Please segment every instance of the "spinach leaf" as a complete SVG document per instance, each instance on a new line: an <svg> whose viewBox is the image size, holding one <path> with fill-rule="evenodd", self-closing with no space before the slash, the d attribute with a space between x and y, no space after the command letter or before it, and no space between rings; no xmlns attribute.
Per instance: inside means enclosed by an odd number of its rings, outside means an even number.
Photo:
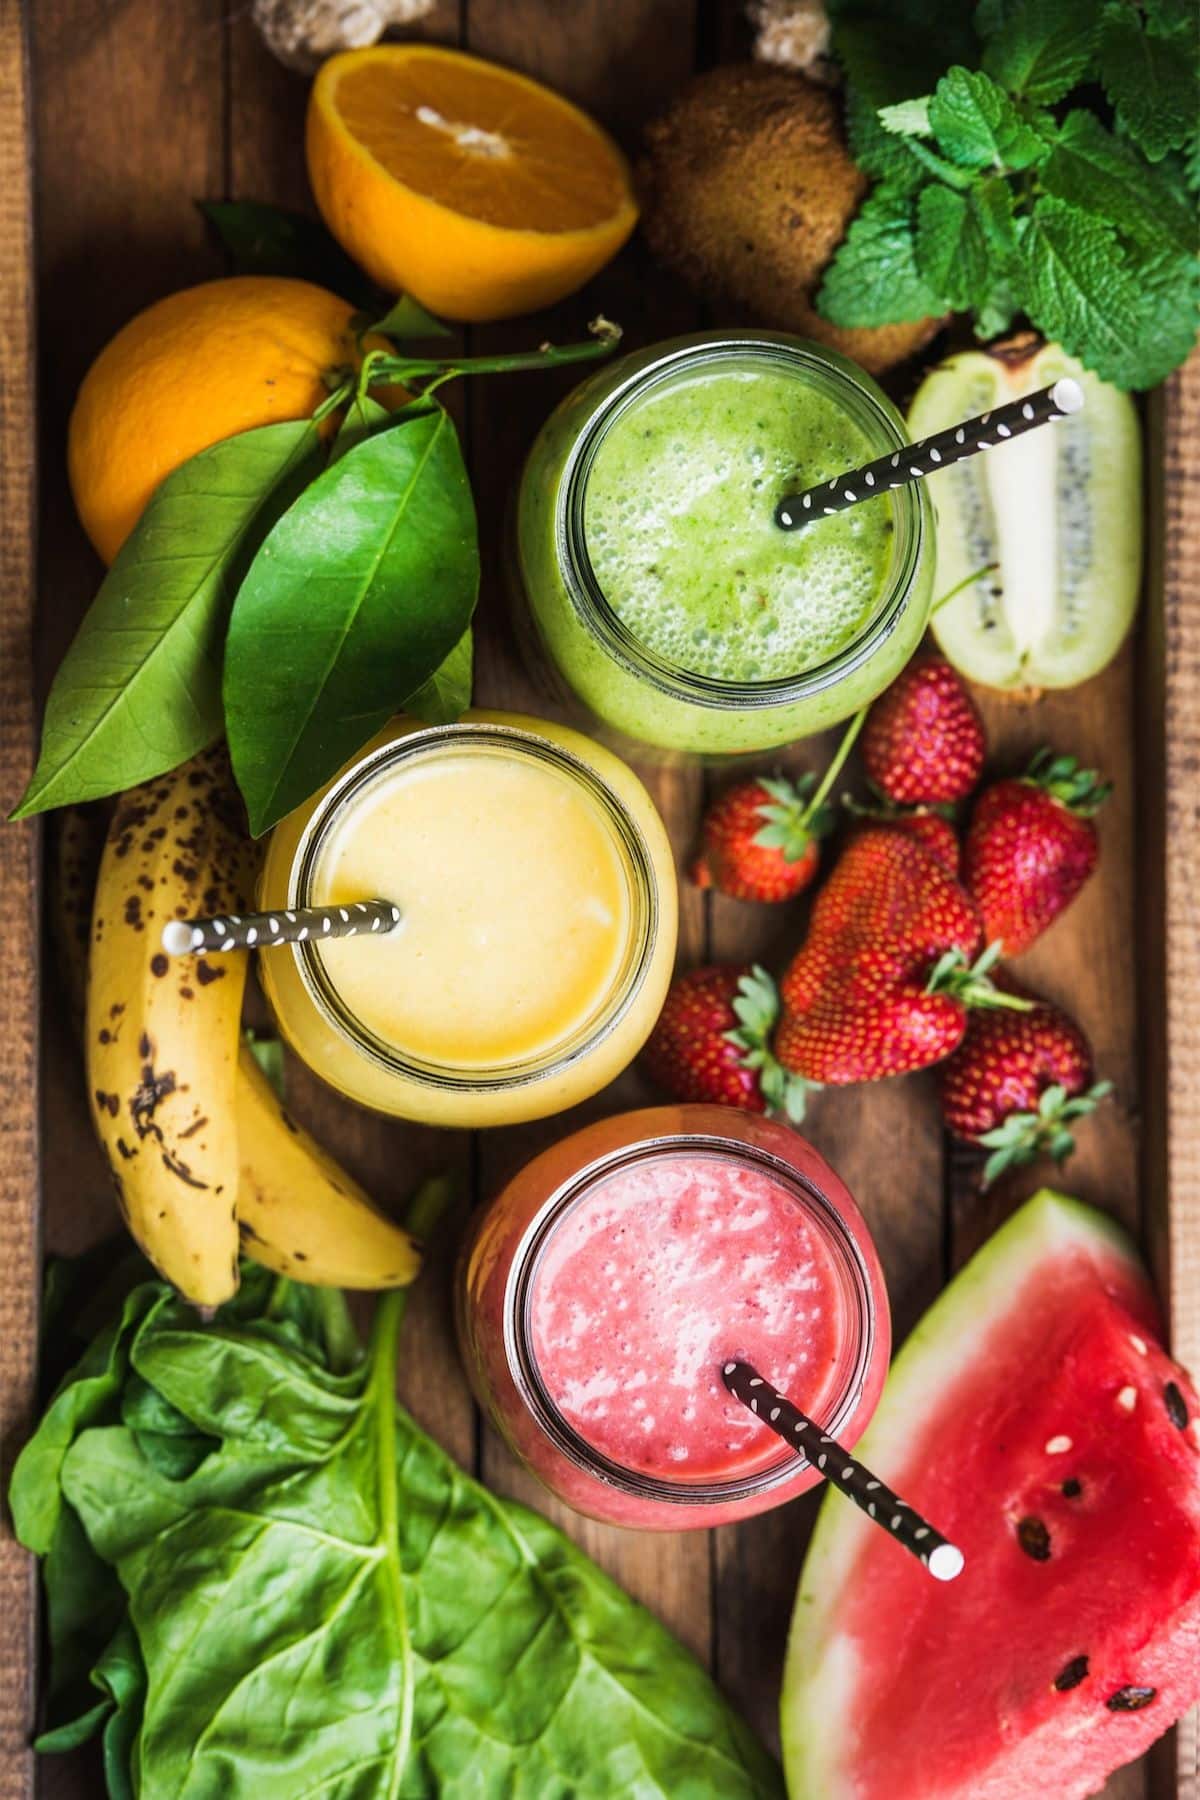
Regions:
<svg viewBox="0 0 1200 1800"><path fill-rule="evenodd" d="M256 836L309 797L421 687L455 647L470 621L478 589L479 561L473 500L454 427L442 408L434 405L401 414L397 423L358 442L311 484L269 534L245 577L234 604L226 647L224 690L226 727L234 769Z"/></svg>
<svg viewBox="0 0 1200 1800"><path fill-rule="evenodd" d="M128 1632L110 1637L92 1678L116 1703L105 1728L110 1794L147 1800L296 1800L339 1792L357 1800L565 1799L746 1800L783 1793L777 1769L691 1657L553 1526L474 1483L394 1403L394 1355L404 1296L389 1295L378 1308L367 1359L343 1368L326 1348L351 1330L342 1296L300 1289L248 1269L243 1290L207 1327L163 1288L131 1344L136 1416L148 1418L142 1383L160 1396L155 1406L220 1445L180 1481L149 1460L127 1423L95 1423L77 1435L62 1461L62 1491L97 1554L116 1569L128 1599Z"/></svg>
<svg viewBox="0 0 1200 1800"><path fill-rule="evenodd" d="M125 789L181 764L222 734L221 683L222 644L232 595L269 527L319 466L317 432L304 421L262 427L224 440L187 461L160 485L138 525L118 554L57 673L47 703L39 763L14 816L18 818L53 807L87 801Z"/></svg>

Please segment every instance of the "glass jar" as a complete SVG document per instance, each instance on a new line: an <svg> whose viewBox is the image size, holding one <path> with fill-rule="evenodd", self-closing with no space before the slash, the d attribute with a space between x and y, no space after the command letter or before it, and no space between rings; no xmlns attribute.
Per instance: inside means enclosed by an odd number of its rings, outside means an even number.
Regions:
<svg viewBox="0 0 1200 1800"><path fill-rule="evenodd" d="M515 1454L556 1495L580 1512L615 1525L666 1530L715 1526L774 1507L815 1485L819 1474L725 1392L719 1372L726 1355L750 1360L848 1448L866 1428L881 1391L890 1352L889 1311L880 1263L861 1214L841 1181L810 1145L784 1125L727 1107L665 1106L601 1120L546 1150L516 1175L478 1221L460 1259L456 1302L460 1343L474 1391Z"/></svg>
<svg viewBox="0 0 1200 1800"><path fill-rule="evenodd" d="M933 514L923 484L905 486L788 534L774 524L774 507L781 496L901 447L908 441L902 417L868 375L833 351L781 334L745 331L702 334L668 341L621 359L583 383L554 411L532 446L515 500L511 546L519 635L543 675L621 737L662 748L717 757L769 749L823 730L854 713L892 682L912 655L928 622L933 566Z"/></svg>
<svg viewBox="0 0 1200 1800"><path fill-rule="evenodd" d="M614 754L566 727L516 715L475 712L444 728L398 719L318 796L279 824L269 841L261 883L261 905L268 910L382 897L398 903L402 919L394 933L276 947L260 957L262 983L284 1038L316 1073L352 1100L397 1116L455 1128L504 1124L541 1117L577 1103L613 1080L639 1051L661 1009L675 954L677 898L673 857L662 822L642 784Z"/></svg>

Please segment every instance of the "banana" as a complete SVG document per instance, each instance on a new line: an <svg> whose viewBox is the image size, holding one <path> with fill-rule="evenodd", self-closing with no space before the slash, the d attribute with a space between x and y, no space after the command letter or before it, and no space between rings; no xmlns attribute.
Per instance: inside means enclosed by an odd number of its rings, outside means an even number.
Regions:
<svg viewBox="0 0 1200 1800"><path fill-rule="evenodd" d="M111 808L104 801L82 806L67 806L51 816L51 839L47 865L47 915L50 944L71 1026L80 1044L83 1040L93 897Z"/></svg>
<svg viewBox="0 0 1200 1800"><path fill-rule="evenodd" d="M408 1285L418 1272L421 1257L411 1237L377 1210L360 1187L314 1139L291 1119L248 1047L243 1045L239 1057L236 1098L240 1161L237 1213L244 1253L275 1272L312 1285L372 1289Z"/></svg>
<svg viewBox="0 0 1200 1800"><path fill-rule="evenodd" d="M240 1017L249 953L226 952L217 957L168 957L160 947L161 925L171 919L244 909L251 885L251 846L233 821L233 796L225 753L217 748L121 797L107 832L96 889L88 977L85 1050L92 1116L115 1179L121 1210L135 1239L160 1274L200 1308L214 1308L237 1289L239 1239L235 1207L239 1178L237 1102Z"/></svg>

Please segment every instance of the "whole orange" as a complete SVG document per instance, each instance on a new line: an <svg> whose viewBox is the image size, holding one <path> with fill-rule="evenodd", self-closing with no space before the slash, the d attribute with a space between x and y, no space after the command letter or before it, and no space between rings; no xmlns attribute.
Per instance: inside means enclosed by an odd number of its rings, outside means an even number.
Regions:
<svg viewBox="0 0 1200 1800"><path fill-rule="evenodd" d="M585 113L538 82L482 59L430 44L384 44L331 56L317 74L310 99L306 140L308 171L318 207L332 234L376 282L393 292L406 291L437 315L464 322L498 319L544 307L576 290L614 255L632 232L637 215L628 165L614 141Z"/></svg>
<svg viewBox="0 0 1200 1800"><path fill-rule="evenodd" d="M318 286L295 279L247 276L214 280L170 295L137 314L103 349L82 381L67 432L70 486L82 524L102 559L111 562L161 481L190 457L224 438L263 425L307 417L327 395L326 372L354 366L359 353L351 327L354 307Z"/></svg>

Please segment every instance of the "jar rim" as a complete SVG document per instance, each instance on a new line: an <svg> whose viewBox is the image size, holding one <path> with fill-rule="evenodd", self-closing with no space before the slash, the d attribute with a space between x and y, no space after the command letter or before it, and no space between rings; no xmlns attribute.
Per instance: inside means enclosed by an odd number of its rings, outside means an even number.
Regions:
<svg viewBox="0 0 1200 1800"><path fill-rule="evenodd" d="M486 748L534 758L580 784L599 808L619 848L628 891L629 923L624 961L605 1004L585 1018L575 1031L538 1054L492 1067L461 1069L406 1054L371 1030L346 1004L321 959L319 939L293 944L275 954L291 954L307 996L339 1039L392 1076L446 1092L507 1093L561 1074L592 1053L618 1028L636 999L652 963L660 925L660 904L653 860L640 826L622 800L584 760L548 738L496 721L475 720L418 728L369 752L337 779L319 800L298 841L288 875L288 907L298 909L314 903L313 886L323 851L336 824L361 792L391 768L413 758L454 748Z"/></svg>
<svg viewBox="0 0 1200 1800"><path fill-rule="evenodd" d="M541 1372L533 1343L532 1308L539 1267L556 1231L593 1190L616 1171L662 1157L696 1153L761 1169L778 1181L801 1206L806 1222L819 1228L826 1249L833 1251L852 1305L849 1322L854 1337L843 1380L829 1404L813 1420L833 1439L842 1434L862 1399L878 1339L877 1309L869 1268L858 1241L832 1198L811 1178L764 1147L714 1133L684 1132L660 1135L601 1155L563 1182L538 1208L516 1247L506 1279L503 1313L503 1343L508 1370L523 1405L554 1448L581 1472L632 1499L690 1507L717 1506L758 1497L790 1483L810 1466L807 1458L780 1442L779 1455L755 1472L728 1480L672 1480L631 1469L600 1452L560 1411Z"/></svg>
<svg viewBox="0 0 1200 1800"><path fill-rule="evenodd" d="M651 650L623 622L603 592L588 554L584 513L589 473L611 425L646 391L678 374L681 367L735 355L766 362L782 362L832 389L865 432L879 434L879 455L907 447L908 441L886 399L868 375L847 358L812 341L780 333L748 330L699 333L666 341L652 363L641 359L626 379L611 389L584 425L568 454L555 498L554 531L563 586L579 622L629 674L677 700L714 709L767 709L808 700L847 678L871 658L899 624L914 591L929 527L928 498L921 483L890 490L896 528L887 590L860 631L831 658L797 674L758 681L742 681L704 675Z"/></svg>

